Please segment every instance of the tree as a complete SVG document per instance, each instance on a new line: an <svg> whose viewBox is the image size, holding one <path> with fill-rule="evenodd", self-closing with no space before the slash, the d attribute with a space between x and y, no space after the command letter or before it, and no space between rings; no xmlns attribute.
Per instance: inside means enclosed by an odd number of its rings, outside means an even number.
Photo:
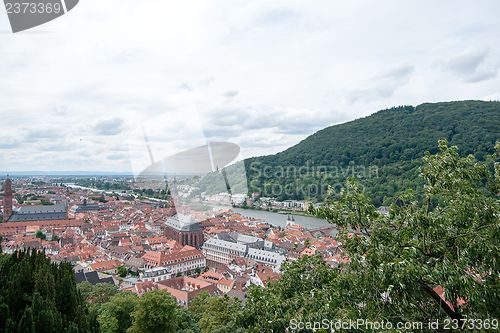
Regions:
<svg viewBox="0 0 500 333"><path fill-rule="evenodd" d="M54 205L53 203L48 200L44 198L41 198L40 201L42 205L51 206L49 205Z"/></svg>
<svg viewBox="0 0 500 333"><path fill-rule="evenodd" d="M86 281L85 281L78 284L78 289L80 293L90 308L95 307L98 311L102 305L110 300L112 296L116 295L118 292L118 287L113 284L109 283L98 283L94 285Z"/></svg>
<svg viewBox="0 0 500 333"><path fill-rule="evenodd" d="M35 235L35 237L43 240L46 240L46 235L40 230L38 230Z"/></svg>
<svg viewBox="0 0 500 333"><path fill-rule="evenodd" d="M43 252L33 251L17 251L10 255L2 255L0 262L0 303L2 309L2 317L7 318L5 325L7 332L19 330L30 332L32 324L37 332L63 332L76 328L81 332L85 332L89 329L86 309L81 296L77 291L72 267L68 263L54 264L47 258Z"/></svg>
<svg viewBox="0 0 500 333"><path fill-rule="evenodd" d="M10 313L9 306L6 304L2 302L0 302L0 331L4 330L6 327L7 323L10 319Z"/></svg>
<svg viewBox="0 0 500 333"><path fill-rule="evenodd" d="M242 309L242 305L239 300L225 296L221 297L215 296L210 296L208 293L204 292L198 295L191 303L188 309L192 313L194 318L197 322L202 333L211 333L215 331L223 331L232 332L236 324L238 315Z"/></svg>
<svg viewBox="0 0 500 333"><path fill-rule="evenodd" d="M309 248L311 245L311 241L310 239L306 239L304 242L304 247Z"/></svg>
<svg viewBox="0 0 500 333"><path fill-rule="evenodd" d="M123 278L127 276L128 272L128 269L127 268L123 266L119 266L117 269L117 271L119 275L119 276Z"/></svg>
<svg viewBox="0 0 500 333"><path fill-rule="evenodd" d="M23 204L24 202L25 201L23 196L19 194L15 194L14 196L16 200L19 204Z"/></svg>
<svg viewBox="0 0 500 333"><path fill-rule="evenodd" d="M123 292L115 295L110 298L109 301L103 304L100 309L100 313L98 317L98 321L100 326L101 332L106 333L124 333L132 326L132 317L131 315L137 307L139 301L137 295L131 292Z"/></svg>
<svg viewBox="0 0 500 333"><path fill-rule="evenodd" d="M178 326L176 332L179 333L201 333L201 332L194 317L191 312L184 308L180 307L177 308L178 312Z"/></svg>
<svg viewBox="0 0 500 333"><path fill-rule="evenodd" d="M108 202L105 196L103 195L105 194L101 194L101 196L91 198L95 201L102 203L106 203Z"/></svg>
<svg viewBox="0 0 500 333"><path fill-rule="evenodd" d="M266 288L251 286L247 292L247 300L241 314L236 316L237 327L245 328L248 333L270 332L286 332L292 319L314 322L319 322L325 318L345 318L349 309L342 304L343 298L339 296L345 289L341 282L340 272L329 267L319 255L304 256L293 262L285 262L282 268L282 277L278 280L269 284Z"/></svg>
<svg viewBox="0 0 500 333"><path fill-rule="evenodd" d="M311 212L343 227L342 239L352 262L345 267L337 280L342 279L349 284L349 295L340 295L345 299L351 298L348 308L356 309L356 304L363 304L360 314L374 320L406 320L427 322L432 319L462 319L466 316L480 319L495 318L500 302L498 287L500 267L497 259L499 251L498 240L500 235L499 202L495 193L490 191L488 184L498 182L498 176L490 175L485 164L477 162L473 156L460 157L457 147L449 147L445 140L439 140L439 154L425 156L420 170L424 185L423 200L421 204L410 191L397 199L388 218L376 215L373 207L358 187L348 184L340 200L330 202L320 209L311 208ZM360 236L350 238L346 237L348 226L360 232Z"/></svg>
<svg viewBox="0 0 500 333"><path fill-rule="evenodd" d="M26 308L22 316L18 326L18 332L21 333L35 333L35 328L33 320L33 312L31 308Z"/></svg>
<svg viewBox="0 0 500 333"><path fill-rule="evenodd" d="M164 291L151 291L145 293L140 299L135 309L132 314L133 318L133 323L131 328L126 332L131 333L147 333L170 332L175 332L179 324L179 310L175 299L171 295Z"/></svg>

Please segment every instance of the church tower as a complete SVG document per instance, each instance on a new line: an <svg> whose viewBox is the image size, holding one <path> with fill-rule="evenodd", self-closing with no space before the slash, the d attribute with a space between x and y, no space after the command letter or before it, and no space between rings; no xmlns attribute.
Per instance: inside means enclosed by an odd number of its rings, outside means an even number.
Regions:
<svg viewBox="0 0 500 333"><path fill-rule="evenodd" d="M12 184L12 183L11 179L7 178L4 182L4 188L3 209L3 222L7 222L11 216L12 215L13 205Z"/></svg>

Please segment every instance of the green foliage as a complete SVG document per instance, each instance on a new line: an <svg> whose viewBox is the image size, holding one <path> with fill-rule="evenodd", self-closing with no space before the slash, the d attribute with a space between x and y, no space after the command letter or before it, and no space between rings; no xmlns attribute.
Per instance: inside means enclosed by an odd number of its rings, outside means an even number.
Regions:
<svg viewBox="0 0 500 333"><path fill-rule="evenodd" d="M152 291L144 294L140 299L132 314L133 318L133 324L127 332L130 333L147 333L170 332L175 332L179 325L179 310L175 299L171 295L164 291Z"/></svg>
<svg viewBox="0 0 500 333"><path fill-rule="evenodd" d="M349 294L354 295L355 303L349 307L355 309L354 304L364 304L359 315L372 320L406 320L427 322L432 319L461 319L465 317L483 319L496 317L500 302L498 287L500 268L498 262L500 227L498 217L500 213L498 197L491 192L488 184L498 182L484 163L478 163L472 155L460 157L457 147L449 147L444 139L439 144L439 153L435 155L427 154L423 159L424 163L420 170L424 185L423 202L419 203L411 191L400 197L392 208L388 219L374 214L374 208L358 187L347 185L340 200L332 200L324 208L312 209L312 212L344 227L343 240L352 262L341 271L340 280L349 281ZM346 237L347 227L352 227L362 232L362 236L350 238ZM447 302L443 301L434 289L439 286L444 288Z"/></svg>
<svg viewBox="0 0 500 333"><path fill-rule="evenodd" d="M292 319L318 321L324 318L334 318L335 311L340 310L341 300L338 296L342 290L337 289L337 280L338 272L327 266L320 256L305 256L294 262L283 265L283 275L281 279L271 284L266 288L253 287L248 291L246 303L239 322L240 327L246 327L248 332L285 332Z"/></svg>
<svg viewBox="0 0 500 333"><path fill-rule="evenodd" d="M41 198L40 201L42 205L51 206L49 205L54 205L53 203L48 200L44 198Z"/></svg>
<svg viewBox="0 0 500 333"><path fill-rule="evenodd" d="M189 309L197 323L202 333L223 332L234 332L235 328L236 328L237 316L242 309L242 305L240 301L226 296L222 297L212 296L205 292L198 295L191 303Z"/></svg>
<svg viewBox="0 0 500 333"><path fill-rule="evenodd" d="M118 271L119 276L123 278L127 276L128 272L128 269L126 267L122 266L121 266L117 268L117 273Z"/></svg>
<svg viewBox="0 0 500 333"><path fill-rule="evenodd" d="M43 252L34 251L18 251L10 255L2 255L0 262L0 311L2 316L0 331L11 332L17 331L24 332L61 332L75 329L79 332L89 332L87 312L83 300L78 291L74 279L74 273L70 265L65 263L53 265Z"/></svg>
<svg viewBox="0 0 500 333"><path fill-rule="evenodd" d="M35 235L35 237L43 240L46 240L46 235L40 230L38 230Z"/></svg>
<svg viewBox="0 0 500 333"><path fill-rule="evenodd" d="M179 333L201 333L200 329L194 317L191 312L184 308L178 307L178 324L176 332Z"/></svg>
<svg viewBox="0 0 500 333"><path fill-rule="evenodd" d="M192 185L199 186L200 190L194 192L193 194L198 195L203 192L214 193L227 192L226 181L225 183L223 172L214 172L208 174L201 178L199 177L194 177L188 180L185 180L184 183ZM245 193L248 191L247 182L247 176L245 168L245 163L241 162L237 162L230 167L226 168L226 176L231 188L232 193Z"/></svg>
<svg viewBox="0 0 500 333"><path fill-rule="evenodd" d="M99 312L101 306L110 300L110 298L118 293L118 288L114 284L106 283L100 283L93 285L86 281L77 284L77 286L79 291L86 303L89 305L90 309L94 309Z"/></svg>
<svg viewBox="0 0 500 333"><path fill-rule="evenodd" d="M199 333L200 331L191 313L184 309L177 306L176 301L167 293L163 291L148 292L140 298L136 294L129 292L122 292L118 293L118 289L114 286L110 284L98 284L93 286L88 283L84 282L79 284L79 289L89 306L90 325L97 328L100 332L107 333L142 332L166 332L189 333ZM96 318L96 322L91 321L94 315Z"/></svg>
<svg viewBox="0 0 500 333"><path fill-rule="evenodd" d="M368 235L368 229L371 225L374 219L378 218L378 214L372 203L368 200L358 182L353 178L346 179L346 181L340 197L333 200L327 200L324 205L318 208L311 206L309 210L312 214L325 219L332 223L345 228L350 227L361 231Z"/></svg>
<svg viewBox="0 0 500 333"><path fill-rule="evenodd" d="M28 333L35 333L35 328L33 320L33 312L31 308L26 308L22 316L18 325L18 330L19 332Z"/></svg>
<svg viewBox="0 0 500 333"><path fill-rule="evenodd" d="M106 196L102 195L98 197L93 197L92 200L102 203L106 203L108 202L105 197Z"/></svg>
<svg viewBox="0 0 500 333"><path fill-rule="evenodd" d="M78 178L74 180L76 184L80 186L94 188L107 191L114 190L116 191L121 190L131 190L130 186L127 183L126 179L119 180L115 180L111 181L107 179L97 178Z"/></svg>
<svg viewBox="0 0 500 333"><path fill-rule="evenodd" d="M20 194L15 194L14 197L19 204L23 204L25 200L25 198Z"/></svg>
<svg viewBox="0 0 500 333"><path fill-rule="evenodd" d="M136 294L129 292L123 292L114 295L109 300L101 306L98 318L100 326L101 332L106 333L125 333L132 325L132 314L136 308L139 302L139 300Z"/></svg>
<svg viewBox="0 0 500 333"><path fill-rule="evenodd" d="M418 168L426 151L437 153L435 142L443 138L447 139L451 144L460 146L462 155L474 154L481 162L494 152L493 147L497 140L500 126L500 102L462 101L443 103L428 103L417 106L404 106L381 111L365 118L326 128L310 136L298 144L278 154L247 159L245 163L248 178L249 192L259 191L265 196L274 196L280 199L324 199L327 186L342 183L351 176L358 178L375 205L393 202L392 198L402 191L409 189L419 189L420 196L423 182L418 176ZM202 181L202 190L210 190L209 181ZM228 175L233 173L232 168L241 168L241 166L228 167ZM276 190L288 186L287 192Z"/></svg>

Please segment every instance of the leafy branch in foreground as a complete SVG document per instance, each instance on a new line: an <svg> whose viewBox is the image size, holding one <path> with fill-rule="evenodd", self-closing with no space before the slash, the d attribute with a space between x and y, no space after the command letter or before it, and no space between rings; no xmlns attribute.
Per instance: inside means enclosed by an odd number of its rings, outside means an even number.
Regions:
<svg viewBox="0 0 500 333"><path fill-rule="evenodd" d="M491 176L485 164L479 163L472 156L460 157L457 147L449 147L445 140L439 140L439 153L425 156L420 171L425 184L423 204L418 204L411 192L399 198L388 217L379 216L356 184L349 180L340 200L330 202L323 207L311 211L344 228L344 242L351 261L342 274L356 283L351 284L352 292L359 296L360 307L366 317L376 320L404 320L425 321L443 318L461 319L467 316L471 318L495 318L500 307L499 286L498 241L500 233L498 194L491 191L498 182L498 172ZM345 237L348 227L361 231L361 236L349 238ZM445 300L440 296L443 289Z"/></svg>

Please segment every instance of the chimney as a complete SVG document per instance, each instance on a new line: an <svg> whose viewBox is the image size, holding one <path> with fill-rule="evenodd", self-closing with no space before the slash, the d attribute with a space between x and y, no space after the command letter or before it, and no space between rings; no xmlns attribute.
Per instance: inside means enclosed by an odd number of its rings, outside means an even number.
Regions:
<svg viewBox="0 0 500 333"><path fill-rule="evenodd" d="M3 210L3 222L7 222L11 216L12 215L13 205L12 183L11 179L7 178L4 182L4 189Z"/></svg>

